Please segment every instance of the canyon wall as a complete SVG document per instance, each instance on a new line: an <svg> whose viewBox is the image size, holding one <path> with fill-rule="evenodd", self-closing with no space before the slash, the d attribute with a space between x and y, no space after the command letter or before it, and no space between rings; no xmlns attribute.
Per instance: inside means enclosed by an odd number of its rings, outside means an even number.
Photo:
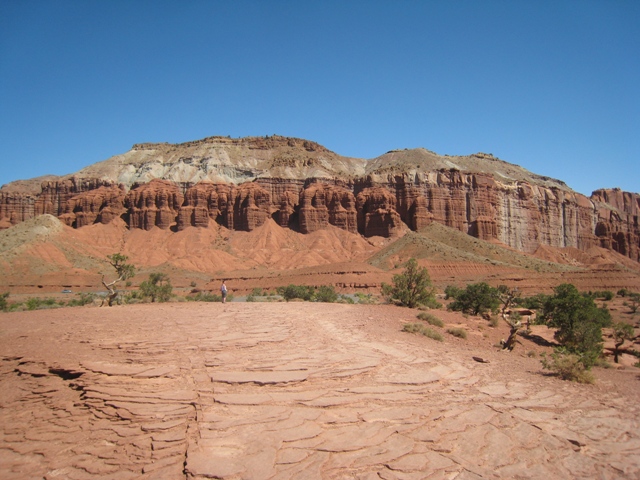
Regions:
<svg viewBox="0 0 640 480"><path fill-rule="evenodd" d="M69 226L77 228L122 218L130 228L183 230L192 227L206 227L213 222L232 230L251 231L272 219L281 226L307 234L330 226L366 236L392 237L408 229L419 230L434 221L484 240L497 240L520 251L532 253L541 246L588 248L598 246L613 250L640 262L640 195L616 190L597 190L588 198L572 191L561 181L538 175L487 154L479 153L467 156L442 156L425 149L393 150L372 160L343 157L314 142L302 139L272 136L242 138L212 137L176 145L165 143L137 144L128 152L94 164L68 177L49 177L15 182L0 188L0 228L6 228L40 214L53 214Z"/></svg>
<svg viewBox="0 0 640 480"><path fill-rule="evenodd" d="M589 198L568 190L525 183L503 184L487 174L469 174L452 169L413 175L404 174L361 178L346 182L338 179L310 179L305 181L267 178L237 185L203 182L192 185L179 185L162 179L135 185L126 193L124 186L103 181L70 179L43 182L41 195L24 194L17 192L0 192L0 227L7 227L43 213L55 214L67 225L77 228L96 223L107 223L118 217L123 218L131 228L149 229L154 228L183 230L189 227L206 227L213 221L231 230L252 231L271 217L281 226L308 233L333 225L344 230L366 236L390 237L407 228L418 230L434 221L485 240L495 239L520 251L533 252L541 245L587 249L593 246L608 248L640 262L640 195L616 190L598 190Z"/></svg>

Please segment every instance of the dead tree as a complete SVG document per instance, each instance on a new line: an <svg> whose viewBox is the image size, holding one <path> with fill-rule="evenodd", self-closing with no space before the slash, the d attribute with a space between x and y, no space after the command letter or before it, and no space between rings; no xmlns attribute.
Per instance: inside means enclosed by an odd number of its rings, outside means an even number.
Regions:
<svg viewBox="0 0 640 480"><path fill-rule="evenodd" d="M520 296L517 288L510 289L502 284L498 289L500 293L500 298L502 302L501 317L510 326L510 333L507 339L500 342L503 348L503 351L512 351L516 343L520 343L516 336L522 327L522 323L519 315L507 314L507 312L514 301L514 300Z"/></svg>
<svg viewBox="0 0 640 480"><path fill-rule="evenodd" d="M132 277L135 273L135 268L133 265L126 263L129 257L118 253L107 256L110 264L115 270L118 278L108 283L105 280L104 273L102 276L102 283L109 293L107 295L102 301L101 306L107 305L112 306L119 293L115 288L117 283Z"/></svg>

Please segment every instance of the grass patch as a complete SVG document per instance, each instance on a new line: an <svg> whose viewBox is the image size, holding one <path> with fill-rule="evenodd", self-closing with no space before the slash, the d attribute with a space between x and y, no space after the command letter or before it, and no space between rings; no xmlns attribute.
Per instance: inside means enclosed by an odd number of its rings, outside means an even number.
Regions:
<svg viewBox="0 0 640 480"><path fill-rule="evenodd" d="M419 319L425 321L432 326L443 327L444 325L443 321L433 315L429 313L423 312L422 312L417 315L418 320Z"/></svg>
<svg viewBox="0 0 640 480"><path fill-rule="evenodd" d="M420 323L411 323L403 325L403 331L410 333L416 333L420 334L437 341L444 341L443 337L440 333L433 330Z"/></svg>
<svg viewBox="0 0 640 480"><path fill-rule="evenodd" d="M467 332L465 329L461 328L450 328L446 330L446 332L454 336L462 339L466 339L467 337Z"/></svg>

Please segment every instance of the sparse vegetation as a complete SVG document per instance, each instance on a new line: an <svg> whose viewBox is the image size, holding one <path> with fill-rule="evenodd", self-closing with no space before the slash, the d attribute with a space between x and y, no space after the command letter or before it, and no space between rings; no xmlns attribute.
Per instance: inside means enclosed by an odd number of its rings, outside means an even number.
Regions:
<svg viewBox="0 0 640 480"><path fill-rule="evenodd" d="M636 293L628 292L625 296L629 298L629 302L626 301L622 304L630 308L630 313L634 314L637 313L637 312L640 307L640 294Z"/></svg>
<svg viewBox="0 0 640 480"><path fill-rule="evenodd" d="M152 303L157 302L166 302L170 300L172 293L172 286L169 278L166 274L160 273L151 273L148 280L146 280L140 284L140 291L144 299L145 298L149 298Z"/></svg>
<svg viewBox="0 0 640 480"><path fill-rule="evenodd" d="M568 353L575 355L579 358L585 368L590 368L595 362L598 357L602 355L602 328L611 325L611 316L606 307L598 308L591 297L587 295L582 295L572 284L563 284L555 288L555 295L548 298L544 305L541 317L547 325L558 329L555 335L556 339L562 344Z"/></svg>
<svg viewBox="0 0 640 480"><path fill-rule="evenodd" d="M410 333L416 333L420 334L437 341L443 341L444 339L442 335L438 332L431 329L420 323L411 323L403 325L403 331Z"/></svg>
<svg viewBox="0 0 640 480"><path fill-rule="evenodd" d="M377 303L375 297L371 294L366 294L359 292L354 294L357 299L359 304L373 304Z"/></svg>
<svg viewBox="0 0 640 480"><path fill-rule="evenodd" d="M632 325L621 322L613 323L613 327L614 349L614 362L618 364L620 348L626 340L633 340L634 336L634 330Z"/></svg>
<svg viewBox="0 0 640 480"><path fill-rule="evenodd" d="M296 285L291 284L285 287L278 287L277 291L287 302L294 299L301 299L305 301L310 301L313 295L313 288L308 286Z"/></svg>
<svg viewBox="0 0 640 480"><path fill-rule="evenodd" d="M313 301L319 302L330 303L334 303L338 301L338 295L335 291L334 287L332 286L323 285L318 288L314 293L312 297Z"/></svg>
<svg viewBox="0 0 640 480"><path fill-rule="evenodd" d="M528 309L535 310L541 309L545 302L549 296L544 294L538 294L533 296L527 297L519 297L514 299L514 305L524 308Z"/></svg>
<svg viewBox="0 0 640 480"><path fill-rule="evenodd" d="M218 295L208 292L199 292L194 295L189 296L185 297L187 301L200 302L221 302L222 299L220 295ZM230 293L227 298L228 302L232 300L232 296Z"/></svg>
<svg viewBox="0 0 640 480"><path fill-rule="evenodd" d="M462 339L466 339L467 337L467 332L465 329L461 328L456 328L452 327L447 329L446 332L454 336Z"/></svg>
<svg viewBox="0 0 640 480"><path fill-rule="evenodd" d="M564 380L574 381L579 383L592 384L596 381L592 373L588 371L581 359L578 355L557 351L551 354L550 359L544 352L542 355L542 365L544 369L549 370L555 375Z"/></svg>
<svg viewBox="0 0 640 480"><path fill-rule="evenodd" d="M112 306L114 301L118 298L118 291L114 289L118 282L127 280L135 275L135 267L132 265L127 263L128 257L119 253L115 253L107 256L110 264L116 272L118 278L109 283L105 282L104 273L102 276L102 283L109 293L108 294L103 301L101 307L106 302L108 306Z"/></svg>
<svg viewBox="0 0 640 480"><path fill-rule="evenodd" d="M464 289L449 289L449 293L453 295L454 301L448 305L449 310L458 311L473 315L480 315L486 312L490 311L494 313L497 312L500 302L498 290L483 282L479 283L471 284Z"/></svg>
<svg viewBox="0 0 640 480"><path fill-rule="evenodd" d="M390 302L399 305L414 308L423 305L433 308L439 308L441 305L435 300L435 291L431 284L430 278L426 268L420 268L413 257L405 265L405 270L400 274L393 276L392 285L382 283L382 294Z"/></svg>
<svg viewBox="0 0 640 480"><path fill-rule="evenodd" d="M3 311L7 311L8 307L8 302L9 292L4 292L6 293L0 294L0 310Z"/></svg>
<svg viewBox="0 0 640 480"><path fill-rule="evenodd" d="M426 321L430 325L439 327L443 327L444 325L443 321L433 315L429 313L423 312L422 312L417 315L418 319Z"/></svg>

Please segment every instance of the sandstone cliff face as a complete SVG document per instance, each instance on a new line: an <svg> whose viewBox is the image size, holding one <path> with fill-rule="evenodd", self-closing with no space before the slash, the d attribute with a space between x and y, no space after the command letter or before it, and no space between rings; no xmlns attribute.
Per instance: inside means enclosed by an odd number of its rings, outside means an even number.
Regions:
<svg viewBox="0 0 640 480"><path fill-rule="evenodd" d="M622 191L618 189L604 189L593 192L592 198L597 206L597 222L595 233L600 246L614 250L637 261L640 261L640 195Z"/></svg>
<svg viewBox="0 0 640 480"><path fill-rule="evenodd" d="M352 233L357 233L357 218L356 201L353 193L341 187L320 183L314 184L303 190L300 196L299 223L301 233L310 233L332 225Z"/></svg>
<svg viewBox="0 0 640 480"><path fill-rule="evenodd" d="M174 184L168 181L160 180L154 180L146 184L135 187L128 193L125 199L125 206L128 211L129 223L131 228L140 228L145 230L149 230L155 226L164 229L169 229L171 225L175 222L179 209L183 202L183 196L178 187Z"/></svg>
<svg viewBox="0 0 640 480"><path fill-rule="evenodd" d="M436 222L486 240L498 240L520 251L533 252L540 246L575 247L584 250L596 245L614 250L640 262L640 195L616 190L598 190L589 198L570 190L562 182L535 174L486 154L459 157L441 156L424 149L393 151L368 162L339 156L316 143L305 140L274 136L243 139L214 137L178 145L162 144L139 144L127 153L89 167L71 177L42 180L39 193L33 190L33 181L11 184L0 189L0 228L5 228L41 214L53 214L69 225L77 228L96 223L107 223L118 217L127 221L130 228L183 230L189 227L207 227L212 221L232 230L252 231L271 217L281 226L309 233L331 225L364 236L392 236L408 228L418 230Z"/></svg>

